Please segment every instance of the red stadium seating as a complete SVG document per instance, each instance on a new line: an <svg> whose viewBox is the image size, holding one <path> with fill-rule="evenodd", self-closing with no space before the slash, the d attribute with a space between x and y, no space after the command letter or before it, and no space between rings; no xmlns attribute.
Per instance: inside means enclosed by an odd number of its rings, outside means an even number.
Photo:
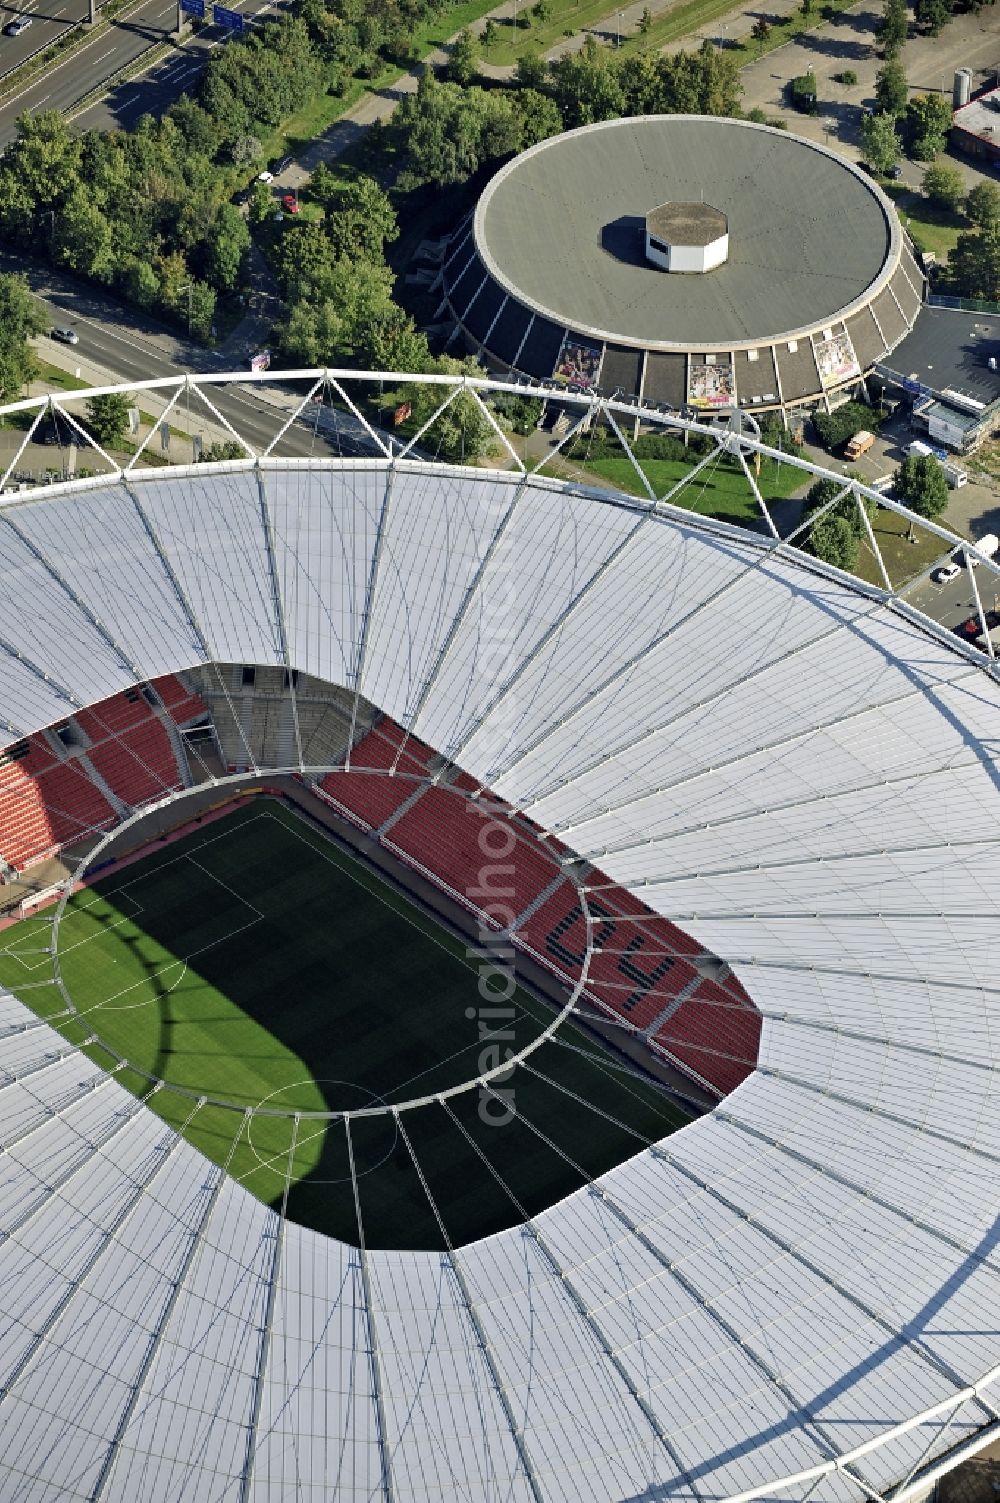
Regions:
<svg viewBox="0 0 1000 1503"><path fill-rule="evenodd" d="M117 821L115 811L92 781L74 762L59 763L44 738L38 735L28 741L28 754L0 765L0 855L17 870L98 829L108 829ZM13 747L2 754L9 757Z"/></svg>
<svg viewBox="0 0 1000 1503"><path fill-rule="evenodd" d="M653 1041L668 1054L694 1071L724 1094L732 1090L753 1071L759 1046L761 1018L743 990L734 980L724 987L704 979L695 991L653 1036Z"/></svg>
<svg viewBox="0 0 1000 1503"><path fill-rule="evenodd" d="M428 788L389 830L385 843L434 873L453 892L488 910L491 901L495 904L501 927L506 927L560 874L558 866L533 837L521 831L516 823L490 814L498 806L471 800L445 786Z"/></svg>
<svg viewBox="0 0 1000 1503"><path fill-rule="evenodd" d="M91 746L88 752L90 761L120 799L131 807L137 807L184 785L169 737L156 717L152 715L147 723Z"/></svg>
<svg viewBox="0 0 1000 1503"><path fill-rule="evenodd" d="M150 681L152 685L173 721L182 725L207 713L207 706L200 696L190 692L176 675L166 675Z"/></svg>
<svg viewBox="0 0 1000 1503"><path fill-rule="evenodd" d="M128 690L77 714L75 718L90 740L87 754L93 766L120 799L132 808L184 785L170 740L155 712L139 690Z"/></svg>
<svg viewBox="0 0 1000 1503"><path fill-rule="evenodd" d="M98 830L111 828L119 816L80 758L72 752L61 761L44 736L38 735L2 754L8 759L0 768L0 855L17 870ZM167 731L139 688L128 690L74 715L74 720L90 742L81 752L119 798L132 808L182 786L183 780ZM201 701L189 695L176 678L172 697L187 719L204 708ZM11 753L26 745L27 753L14 758Z"/></svg>
<svg viewBox="0 0 1000 1503"><path fill-rule="evenodd" d="M683 935L684 946L677 945L675 927L651 913L618 888L587 895L588 908L594 921L591 930L594 949L588 969L586 989L607 1010L625 1019L640 1031L646 1028L686 989L697 981L698 973L679 950L693 951L693 942ZM568 881L524 924L519 939L541 959L575 983L580 975L587 947L587 927L576 888Z"/></svg>
<svg viewBox="0 0 1000 1503"><path fill-rule="evenodd" d="M427 776L427 763L432 754L431 749L414 738L407 739L402 729L386 718L358 742L351 752L349 771L326 774L319 785L336 803L366 828L377 828L400 809L417 788L416 778ZM395 766L397 776L388 771Z"/></svg>
<svg viewBox="0 0 1000 1503"><path fill-rule="evenodd" d="M329 774L320 786L366 827L382 830L382 842L471 906L488 909L502 886L513 890L502 895L517 916L512 940L572 985L580 981L589 933L576 887L567 876L539 902L560 874L559 858L567 850L557 840L542 840L543 832L526 817L509 813L506 805L485 802L516 842L505 855L498 840L488 856L478 843L482 825L458 790L474 790L481 785L462 771L447 785L426 786L413 798L417 784L409 777L365 776L362 769L397 769L417 775L426 770L429 749L409 739L395 723L385 720L354 749L350 774ZM594 868L586 880L592 944L585 985L586 995L610 1017L620 1018L636 1031L652 1033L652 1046L721 1095L732 1089L754 1069L761 1019L735 980L720 985L704 978L694 963L702 953L700 944ZM492 866L488 893L484 893L483 871Z"/></svg>

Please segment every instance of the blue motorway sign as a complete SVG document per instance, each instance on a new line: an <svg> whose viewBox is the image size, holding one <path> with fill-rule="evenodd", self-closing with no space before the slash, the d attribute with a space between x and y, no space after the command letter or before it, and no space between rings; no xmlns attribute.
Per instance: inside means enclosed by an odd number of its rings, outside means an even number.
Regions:
<svg viewBox="0 0 1000 1503"><path fill-rule="evenodd" d="M214 3L212 9L213 22L223 28L239 34L243 32L245 19L242 14Z"/></svg>
<svg viewBox="0 0 1000 1503"><path fill-rule="evenodd" d="M204 18L205 12L205 0L180 0L180 8L182 12L198 18Z"/></svg>

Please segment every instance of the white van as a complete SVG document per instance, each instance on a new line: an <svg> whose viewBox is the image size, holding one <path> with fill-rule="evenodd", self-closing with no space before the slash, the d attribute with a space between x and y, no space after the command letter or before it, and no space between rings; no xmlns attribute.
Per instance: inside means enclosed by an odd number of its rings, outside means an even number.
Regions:
<svg viewBox="0 0 1000 1503"><path fill-rule="evenodd" d="M981 538L973 540L973 546L983 555L988 558L992 558L997 552L1000 547L1000 539L997 535L991 534L987 534Z"/></svg>

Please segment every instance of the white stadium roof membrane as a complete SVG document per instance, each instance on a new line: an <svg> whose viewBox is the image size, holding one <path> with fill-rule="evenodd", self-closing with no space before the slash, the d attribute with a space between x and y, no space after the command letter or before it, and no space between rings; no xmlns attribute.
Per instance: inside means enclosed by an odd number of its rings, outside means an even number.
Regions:
<svg viewBox="0 0 1000 1503"><path fill-rule="evenodd" d="M1000 696L991 661L934 628L889 590L857 585L781 543L664 507L513 470L475 471L412 460L265 460L111 475L5 499L0 506L0 712L9 742L137 681L206 661L287 665L355 689L727 960L765 1018L758 1070L714 1111L523 1225L446 1253L358 1250L297 1226L256 1200L12 997L0 1001L0 1497L4 1503L309 1503L322 1498L537 1503L772 1498L826 1503L901 1495L938 1457L997 1423L1000 1298L996 832Z"/></svg>

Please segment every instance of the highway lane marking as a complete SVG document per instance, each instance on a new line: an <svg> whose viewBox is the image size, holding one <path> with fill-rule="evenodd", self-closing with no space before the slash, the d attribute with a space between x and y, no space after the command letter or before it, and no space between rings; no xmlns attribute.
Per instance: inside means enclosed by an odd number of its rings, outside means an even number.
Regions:
<svg viewBox="0 0 1000 1503"><path fill-rule="evenodd" d="M66 57L45 70L44 80L36 79L28 83L19 92L12 95L0 97L0 112L5 112L9 107L34 89L43 81L47 81L54 73L79 60L83 53L106 39L103 33L68 51ZM111 25L118 25L127 19L132 20L144 7L141 1L134 10L122 13ZM131 40L127 33L121 32L123 40ZM169 13L161 8L157 15Z"/></svg>

